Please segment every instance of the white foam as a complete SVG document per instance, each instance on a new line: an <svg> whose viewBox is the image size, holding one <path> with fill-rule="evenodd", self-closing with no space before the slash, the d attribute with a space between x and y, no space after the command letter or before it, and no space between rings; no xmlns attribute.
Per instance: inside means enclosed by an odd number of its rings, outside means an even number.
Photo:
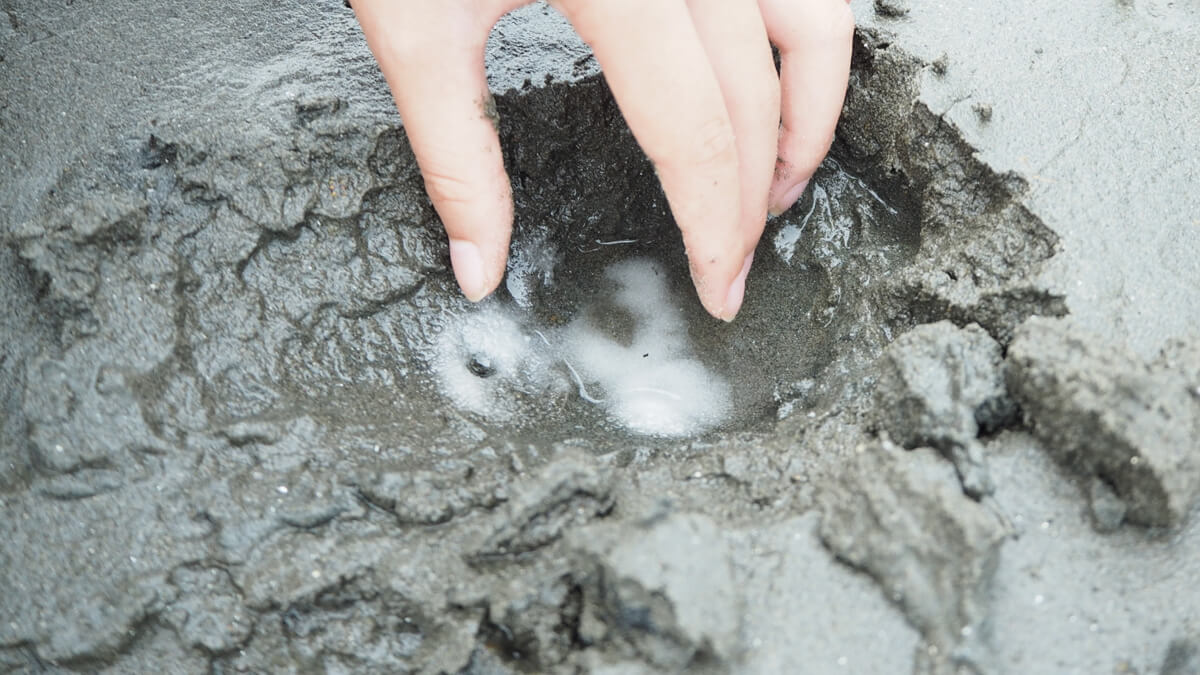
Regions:
<svg viewBox="0 0 1200 675"><path fill-rule="evenodd" d="M558 263L557 249L541 235L514 248L508 262L505 280L506 288L518 306L528 309L532 306L534 293L538 286L547 287L553 283L555 269Z"/></svg>
<svg viewBox="0 0 1200 675"><path fill-rule="evenodd" d="M812 200L807 211L798 224L789 222L783 225L774 237L773 242L776 252L785 263L790 263L796 251L797 245L814 213L818 201L827 201L824 188L818 184L814 184Z"/></svg>
<svg viewBox="0 0 1200 675"><path fill-rule="evenodd" d="M540 342L533 344L533 338L522 330L516 318L493 306L455 318L446 324L438 338L432 366L441 390L457 407L477 414L494 421L506 421L517 411L512 398L516 392L541 393L551 376L550 366L551 358ZM472 361L480 372L472 370Z"/></svg>
<svg viewBox="0 0 1200 675"><path fill-rule="evenodd" d="M568 327L565 358L570 358L584 380L597 383L603 392L603 404L613 421L639 434L675 437L700 433L721 423L729 413L729 387L723 378L706 368L692 353L682 312L670 296L665 281L665 271L646 259L618 263L606 270L606 278L614 284L613 300L622 309L628 312L634 321L631 343L627 347L599 331L586 319L578 319Z"/></svg>
<svg viewBox="0 0 1200 675"><path fill-rule="evenodd" d="M604 274L611 286L610 303L628 314L634 325L627 345L595 328L585 312L563 330L525 328L515 315L493 304L447 320L437 338L431 365L441 391L456 407L495 422L515 422L538 413L537 401L569 391L576 392L582 404L601 406L613 422L633 432L650 436L677 437L701 433L723 422L730 411L729 386L722 377L705 367L694 355L689 342L684 315L667 290L665 271L648 260L632 260L613 265ZM518 403L518 399L533 401L533 405Z"/></svg>
<svg viewBox="0 0 1200 675"><path fill-rule="evenodd" d="M786 262L790 263L795 251L796 245L801 237L802 231L800 227L793 223L789 223L781 227L774 238L773 242L777 254Z"/></svg>

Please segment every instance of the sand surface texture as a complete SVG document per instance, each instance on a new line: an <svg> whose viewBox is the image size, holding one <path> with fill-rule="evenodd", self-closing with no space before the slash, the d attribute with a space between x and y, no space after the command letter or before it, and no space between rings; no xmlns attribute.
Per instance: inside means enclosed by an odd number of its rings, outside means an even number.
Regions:
<svg viewBox="0 0 1200 675"><path fill-rule="evenodd" d="M474 306L460 297L448 268L448 250L392 102L349 9L334 0L294 3L25 2L0 2L0 458L0 673L977 673L1200 673L1200 12L1193 3L1141 0L1094 3L853 1L858 24L849 94L833 151L796 207L768 224L736 323L709 320L691 291L681 244L651 167L630 136L590 54L553 10L539 2L504 18L488 46L488 68L517 209L508 278L493 298Z"/></svg>

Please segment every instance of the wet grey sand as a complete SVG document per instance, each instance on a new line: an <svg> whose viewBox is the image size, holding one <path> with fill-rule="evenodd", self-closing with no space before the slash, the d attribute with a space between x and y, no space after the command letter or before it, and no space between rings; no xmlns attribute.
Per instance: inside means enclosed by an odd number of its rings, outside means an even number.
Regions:
<svg viewBox="0 0 1200 675"><path fill-rule="evenodd" d="M682 250L662 196L587 53L550 9L537 4L505 19L489 44L489 69L518 213L506 285L480 306L461 300L448 269L446 247L385 88L342 2L279 7L9 4L0 25L0 223L0 292L10 310L0 318L0 672L828 673L1188 673L1200 666L1200 340L1200 205L1195 190L1197 13L1184 5L1136 1L1097 7L1017 5L943 9L899 2L853 3L859 23L849 97L833 152L798 205L768 224L737 322L707 320L688 286Z"/></svg>

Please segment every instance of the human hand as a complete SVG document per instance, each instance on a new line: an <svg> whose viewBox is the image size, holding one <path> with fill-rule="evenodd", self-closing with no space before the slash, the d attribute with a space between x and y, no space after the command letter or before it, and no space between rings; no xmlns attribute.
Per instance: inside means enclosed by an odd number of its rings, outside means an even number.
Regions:
<svg viewBox="0 0 1200 675"><path fill-rule="evenodd" d="M685 243L693 280L702 304L715 317L730 321L741 307L747 274L768 213L781 213L797 200L830 147L848 79L853 19L845 0L550 0L590 46L634 136L653 163ZM488 33L501 16L531 0L352 0L368 43L391 89L431 199L449 236L451 263L465 297L476 302L491 293L503 278L513 222L512 190L504 168L483 66ZM769 44L778 46L783 63L777 74Z"/></svg>

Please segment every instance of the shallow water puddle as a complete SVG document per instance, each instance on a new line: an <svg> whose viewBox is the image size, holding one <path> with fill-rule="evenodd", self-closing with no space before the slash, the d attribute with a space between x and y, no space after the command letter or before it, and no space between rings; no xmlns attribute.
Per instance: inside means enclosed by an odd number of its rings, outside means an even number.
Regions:
<svg viewBox="0 0 1200 675"><path fill-rule="evenodd" d="M550 227L542 223L516 233L505 286L481 305L460 304L426 316L429 341L413 355L428 365L429 386L442 396L419 395L409 400L417 416L439 418L455 410L467 425L480 425L477 436L507 443L577 440L598 448L626 447L632 438L668 440L727 431L768 431L781 416L817 408L837 399L841 383L856 379L855 368L873 358L888 340L889 329L880 319L876 286L911 255L917 244L910 224L859 179L829 160L813 181L813 188L789 214L768 223L748 284L746 305L734 323L717 322L703 311L688 280L686 260L672 221L632 218L600 240L584 227Z"/></svg>
<svg viewBox="0 0 1200 675"><path fill-rule="evenodd" d="M631 432L648 436L675 437L699 434L723 423L730 411L730 387L726 379L697 359L688 336L681 299L674 297L666 283L666 272L655 262L639 258L614 263L602 275L614 291L611 297L588 306L564 327L524 324L517 313L495 304L462 316L446 326L439 339L433 366L440 392L461 409L475 413L492 422L508 422L519 412L512 399L516 392L553 397L568 387L580 404L600 407L612 424Z"/></svg>
<svg viewBox="0 0 1200 675"><path fill-rule="evenodd" d="M303 411L367 448L430 448L445 454L476 447L572 445L599 452L742 432L769 432L781 417L826 409L842 398L842 387L863 380L857 369L871 360L890 339L891 296L881 286L912 257L919 241L912 223L830 159L795 209L768 223L747 283L747 299L736 321L726 324L707 315L695 297L679 232L667 213L638 207L603 228L574 211L518 219L505 284L489 299L474 305L462 298L443 261L425 261L432 274L389 277L388 255L419 237L432 242L439 234L422 226L396 230L377 217L364 225L323 220L301 230L298 238L269 241L242 276L275 316L265 334L281 335L279 380L271 383L276 398L253 409L277 416ZM342 251L350 260L331 272L312 265L312 257L329 250ZM409 279L398 302L383 292Z"/></svg>

